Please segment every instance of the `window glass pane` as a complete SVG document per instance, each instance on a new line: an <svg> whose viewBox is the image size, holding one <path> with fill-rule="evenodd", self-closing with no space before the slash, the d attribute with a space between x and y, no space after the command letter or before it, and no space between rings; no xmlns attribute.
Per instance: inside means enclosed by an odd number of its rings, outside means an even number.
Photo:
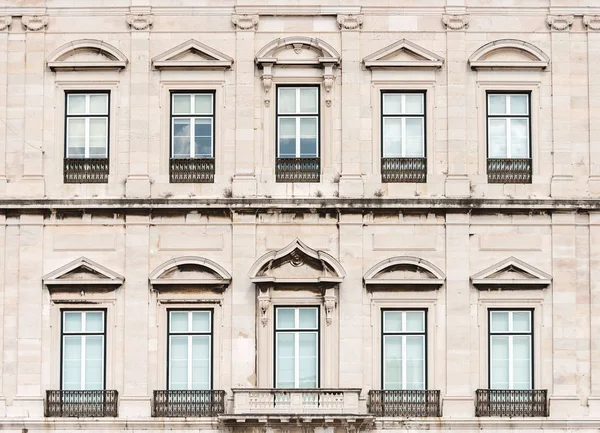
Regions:
<svg viewBox="0 0 600 433"><path fill-rule="evenodd" d="M402 312L398 311L384 311L384 332L403 332L402 325Z"/></svg>
<svg viewBox="0 0 600 433"><path fill-rule="evenodd" d="M192 332L210 332L211 325L210 320L211 320L210 316L210 312L206 311L196 311L192 313Z"/></svg>
<svg viewBox="0 0 600 433"><path fill-rule="evenodd" d="M277 354L277 380L276 387L283 388L291 388L295 387L295 333L278 333L277 336L276 346Z"/></svg>
<svg viewBox="0 0 600 433"><path fill-rule="evenodd" d="M195 114L212 114L213 110L212 94L199 94L194 96L195 98L195 111L194 109Z"/></svg>
<svg viewBox="0 0 600 433"><path fill-rule="evenodd" d="M402 94L388 93L383 95L383 115L396 114L402 114Z"/></svg>
<svg viewBox="0 0 600 433"><path fill-rule="evenodd" d="M424 336L406 336L406 385L405 389L424 389L424 375L425 371L424 348Z"/></svg>
<svg viewBox="0 0 600 433"><path fill-rule="evenodd" d="M67 122L67 126L68 130L67 134L69 139L81 137L81 138L85 138L85 118L70 118Z"/></svg>
<svg viewBox="0 0 600 433"><path fill-rule="evenodd" d="M509 389L509 337L505 336L491 336L491 389Z"/></svg>
<svg viewBox="0 0 600 433"><path fill-rule="evenodd" d="M300 121L300 157L317 157L317 118L301 118Z"/></svg>
<svg viewBox="0 0 600 433"><path fill-rule="evenodd" d="M528 119L510 119L511 145L511 158L527 158L529 155L529 145L528 141L529 137L529 132Z"/></svg>
<svg viewBox="0 0 600 433"><path fill-rule="evenodd" d="M512 314L512 332L530 332L530 323L531 325L530 316L531 312L527 311L513 311Z"/></svg>
<svg viewBox="0 0 600 433"><path fill-rule="evenodd" d="M170 389L179 390L183 390L187 389L188 379L188 336L171 336L170 339L171 340L169 356L169 366L170 370L169 373Z"/></svg>
<svg viewBox="0 0 600 433"><path fill-rule="evenodd" d="M104 316L102 312L86 312L86 331L91 332L102 332L104 327Z"/></svg>
<svg viewBox="0 0 600 433"><path fill-rule="evenodd" d="M299 341L299 388L316 388L317 384L317 337L316 333L301 333L298 335Z"/></svg>
<svg viewBox="0 0 600 433"><path fill-rule="evenodd" d="M173 128L173 156L186 157L190 157L191 153L190 144L190 119L174 119Z"/></svg>
<svg viewBox="0 0 600 433"><path fill-rule="evenodd" d="M206 336L194 336L192 339L192 389L210 389L210 337Z"/></svg>
<svg viewBox="0 0 600 433"><path fill-rule="evenodd" d="M496 95L491 93L488 97L488 108L489 114L494 115L498 115L507 114L506 98L507 99L506 95L500 94Z"/></svg>
<svg viewBox="0 0 600 433"><path fill-rule="evenodd" d="M81 343L82 337L78 336L66 336L63 340L63 388L67 390L82 390L81 377Z"/></svg>
<svg viewBox="0 0 600 433"><path fill-rule="evenodd" d="M492 311L490 314L490 318L491 322L490 327L491 332L508 332L509 328L509 312L503 311Z"/></svg>
<svg viewBox="0 0 600 433"><path fill-rule="evenodd" d="M311 114L319 112L317 108L318 104L317 100L318 98L317 88L300 88L300 113Z"/></svg>
<svg viewBox="0 0 600 433"><path fill-rule="evenodd" d="M405 114L424 114L424 94L405 94Z"/></svg>
<svg viewBox="0 0 600 433"><path fill-rule="evenodd" d="M406 142L405 157L420 157L424 156L424 148L423 125L423 118L405 118L406 132Z"/></svg>
<svg viewBox="0 0 600 433"><path fill-rule="evenodd" d="M531 389L531 343L530 336L513 336L513 389Z"/></svg>
<svg viewBox="0 0 600 433"><path fill-rule="evenodd" d="M496 119L490 118L489 123L488 139L489 141L489 158L507 158L507 142L506 119Z"/></svg>
<svg viewBox="0 0 600 433"><path fill-rule="evenodd" d="M89 114L108 114L108 95L104 94L90 94L90 100Z"/></svg>
<svg viewBox="0 0 600 433"><path fill-rule="evenodd" d="M296 113L296 88L279 88L278 108L279 114L291 114Z"/></svg>
<svg viewBox="0 0 600 433"><path fill-rule="evenodd" d="M191 133L190 128L190 119L174 119L173 128L173 135L176 136L180 137L184 136L185 137L189 137Z"/></svg>
<svg viewBox="0 0 600 433"><path fill-rule="evenodd" d="M528 115L528 95L510 95L510 114L517 115Z"/></svg>
<svg viewBox="0 0 600 433"><path fill-rule="evenodd" d="M107 134L107 118L89 118L89 127L90 137L101 137L105 138Z"/></svg>
<svg viewBox="0 0 600 433"><path fill-rule="evenodd" d="M82 94L68 94L67 109L67 113L71 115L77 115L86 113L86 95Z"/></svg>
<svg viewBox="0 0 600 433"><path fill-rule="evenodd" d="M296 157L296 118L279 118L279 157Z"/></svg>
<svg viewBox="0 0 600 433"><path fill-rule="evenodd" d="M188 311L183 311L181 312L170 312L170 332L184 332L188 331Z"/></svg>
<svg viewBox="0 0 600 433"><path fill-rule="evenodd" d="M99 390L103 388L103 371L102 367L103 361L103 336L87 336L85 342L86 340L85 360L86 358L85 369L85 390Z"/></svg>
<svg viewBox="0 0 600 433"><path fill-rule="evenodd" d="M384 118L383 125L383 153L384 157L402 157L402 119L398 118Z"/></svg>
<svg viewBox="0 0 600 433"><path fill-rule="evenodd" d="M295 329L295 309L291 308L277 308L277 329Z"/></svg>
<svg viewBox="0 0 600 433"><path fill-rule="evenodd" d="M195 157L212 157L212 119L195 119Z"/></svg>
<svg viewBox="0 0 600 433"><path fill-rule="evenodd" d="M405 311L406 319L405 317L406 325L406 332L424 332L424 313L421 311Z"/></svg>
<svg viewBox="0 0 600 433"><path fill-rule="evenodd" d="M82 332L82 312L64 312L64 332Z"/></svg>
<svg viewBox="0 0 600 433"><path fill-rule="evenodd" d="M384 389L402 389L402 336L384 336Z"/></svg>
<svg viewBox="0 0 600 433"><path fill-rule="evenodd" d="M173 94L173 105L172 110L173 114L187 114L191 113L191 95L179 94Z"/></svg>
<svg viewBox="0 0 600 433"><path fill-rule="evenodd" d="M305 329L313 329L317 328L317 308L300 308L299 311L299 327Z"/></svg>

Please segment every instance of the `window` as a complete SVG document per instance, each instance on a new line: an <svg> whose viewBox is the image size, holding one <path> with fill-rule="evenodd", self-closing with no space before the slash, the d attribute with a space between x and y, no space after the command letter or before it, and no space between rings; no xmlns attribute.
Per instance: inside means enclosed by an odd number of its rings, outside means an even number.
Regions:
<svg viewBox="0 0 600 433"><path fill-rule="evenodd" d="M318 388L319 348L319 307L276 307L275 348L276 367L275 372L275 383L277 388Z"/></svg>
<svg viewBox="0 0 600 433"><path fill-rule="evenodd" d="M62 310L62 390L103 390L105 378L105 343L106 332L105 311L95 310L80 311Z"/></svg>
<svg viewBox="0 0 600 433"><path fill-rule="evenodd" d="M319 155L319 88L315 86L292 87L284 86L277 86L277 181L284 182L318 182L320 170Z"/></svg>
<svg viewBox="0 0 600 433"><path fill-rule="evenodd" d="M383 361L382 380L384 390L426 390L426 312L422 310L382 310L382 357Z"/></svg>
<svg viewBox="0 0 600 433"><path fill-rule="evenodd" d="M169 317L168 326L168 390L210 390L212 386L212 312L205 310L186 311L182 310L171 310L167 313Z"/></svg>
<svg viewBox="0 0 600 433"><path fill-rule="evenodd" d="M488 153L488 180L493 183L531 183L530 134L530 95L526 93L495 93L487 92L487 131Z"/></svg>
<svg viewBox="0 0 600 433"><path fill-rule="evenodd" d="M532 310L507 311L489 310L489 359L490 389L507 390L529 390L533 388L532 375L532 346L533 342L532 325Z"/></svg>
<svg viewBox="0 0 600 433"><path fill-rule="evenodd" d="M383 91L382 96L382 177L383 182L425 182L426 178L425 141L425 92L401 92Z"/></svg>

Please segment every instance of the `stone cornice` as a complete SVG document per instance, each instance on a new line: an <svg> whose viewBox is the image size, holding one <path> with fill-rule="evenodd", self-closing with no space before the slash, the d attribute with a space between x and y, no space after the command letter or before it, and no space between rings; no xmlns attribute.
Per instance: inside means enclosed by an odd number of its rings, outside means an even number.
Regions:
<svg viewBox="0 0 600 433"><path fill-rule="evenodd" d="M583 23L585 27L588 31L600 31L600 15L584 15L583 18Z"/></svg>
<svg viewBox="0 0 600 433"><path fill-rule="evenodd" d="M238 30L256 31L258 28L259 19L259 15L253 14L233 14L232 17L232 23L234 27Z"/></svg>
<svg viewBox="0 0 600 433"><path fill-rule="evenodd" d="M573 24L574 20L574 15L548 15L546 21L547 24L550 29L556 31L566 31L570 30Z"/></svg>
<svg viewBox="0 0 600 433"><path fill-rule="evenodd" d="M21 17L21 22L23 30L35 32L36 31L42 31L46 29L48 25L49 21L48 15L25 15Z"/></svg>

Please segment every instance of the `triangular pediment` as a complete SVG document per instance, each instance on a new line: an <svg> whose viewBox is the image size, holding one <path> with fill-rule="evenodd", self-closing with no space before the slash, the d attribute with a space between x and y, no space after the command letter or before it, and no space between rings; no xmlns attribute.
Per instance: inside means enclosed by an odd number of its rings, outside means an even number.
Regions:
<svg viewBox="0 0 600 433"><path fill-rule="evenodd" d="M104 41L91 39L82 39L70 42L60 47L51 54L47 60L47 64L50 69L54 71L62 70L71 71L124 69L129 61L120 50Z"/></svg>
<svg viewBox="0 0 600 433"><path fill-rule="evenodd" d="M445 276L441 270L431 263L425 260L416 257L404 256L400 256L387 259L375 265L365 273L364 280L365 285L369 290L386 289L435 289L440 287L444 284Z"/></svg>
<svg viewBox="0 0 600 433"><path fill-rule="evenodd" d="M482 69L536 69L541 70L546 68L549 64L550 59L542 50L532 44L525 41L513 39L504 39L491 42L481 47L470 56L469 61L470 67L475 70Z"/></svg>
<svg viewBox="0 0 600 433"><path fill-rule="evenodd" d="M152 287L157 290L164 289L171 287L183 286L188 287L206 287L218 290L224 290L231 282L231 275L222 267L216 263L203 257L186 256L169 260L161 265L151 273L149 277Z"/></svg>
<svg viewBox="0 0 600 433"><path fill-rule="evenodd" d="M545 288L551 283L552 277L540 270L514 257L509 257L501 262L482 271L472 276L471 280L474 286L478 288L515 289L524 289Z"/></svg>
<svg viewBox="0 0 600 433"><path fill-rule="evenodd" d="M416 44L405 39L402 39L364 58L363 62L367 68L438 68L443 65L444 59L432 52Z"/></svg>
<svg viewBox="0 0 600 433"><path fill-rule="evenodd" d="M120 275L106 268L91 260L84 257L81 257L54 271L43 276L43 284L50 289L56 287L65 287L69 286L76 290L82 286L96 286L101 287L112 286L115 288L123 284L124 278Z"/></svg>
<svg viewBox="0 0 600 433"><path fill-rule="evenodd" d="M230 68L233 63L233 59L221 52L193 39L189 40L157 56L152 59L152 65L157 69L223 69Z"/></svg>

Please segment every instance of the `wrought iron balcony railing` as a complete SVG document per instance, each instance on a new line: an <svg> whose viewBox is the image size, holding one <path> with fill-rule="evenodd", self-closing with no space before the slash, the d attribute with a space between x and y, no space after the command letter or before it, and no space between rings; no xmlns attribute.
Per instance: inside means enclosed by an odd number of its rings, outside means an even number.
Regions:
<svg viewBox="0 0 600 433"><path fill-rule="evenodd" d="M109 158L64 158L64 183L108 183L109 167Z"/></svg>
<svg viewBox="0 0 600 433"><path fill-rule="evenodd" d="M395 183L405 183L409 182L418 183L425 183L427 178L427 163L426 158L381 158L381 164L382 182Z"/></svg>
<svg viewBox="0 0 600 433"><path fill-rule="evenodd" d="M488 183L532 183L532 160L529 158L488 158L487 163L487 167Z"/></svg>
<svg viewBox="0 0 600 433"><path fill-rule="evenodd" d="M225 391L219 390L155 390L153 394L152 413L152 417L215 417L225 412Z"/></svg>
<svg viewBox="0 0 600 433"><path fill-rule="evenodd" d="M368 409L371 414L382 417L440 417L442 412L440 394L440 390L370 390L369 394Z"/></svg>
<svg viewBox="0 0 600 433"><path fill-rule="evenodd" d="M320 182L320 158L276 158L276 182Z"/></svg>
<svg viewBox="0 0 600 433"><path fill-rule="evenodd" d="M118 417L118 392L115 390L88 390L84 391L64 390L47 390L44 405L44 413L46 417Z"/></svg>
<svg viewBox="0 0 600 433"><path fill-rule="evenodd" d="M214 183L215 167L215 162L214 158L170 158L170 183Z"/></svg>
<svg viewBox="0 0 600 433"><path fill-rule="evenodd" d="M494 416L503 417L548 417L547 390L506 390L478 389L476 392L476 417L490 417Z"/></svg>

